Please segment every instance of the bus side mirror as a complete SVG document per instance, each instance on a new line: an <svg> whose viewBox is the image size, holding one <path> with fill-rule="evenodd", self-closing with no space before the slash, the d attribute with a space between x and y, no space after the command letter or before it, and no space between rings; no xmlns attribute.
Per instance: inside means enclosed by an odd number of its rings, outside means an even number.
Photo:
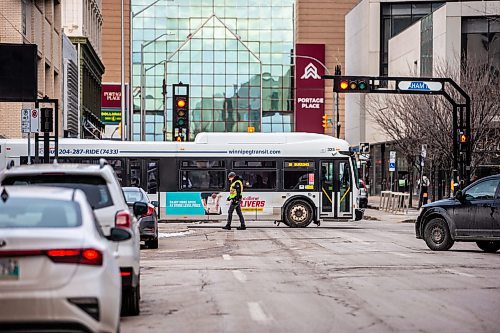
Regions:
<svg viewBox="0 0 500 333"><path fill-rule="evenodd" d="M151 201L151 204L155 207L159 207L159 202L157 201Z"/></svg>

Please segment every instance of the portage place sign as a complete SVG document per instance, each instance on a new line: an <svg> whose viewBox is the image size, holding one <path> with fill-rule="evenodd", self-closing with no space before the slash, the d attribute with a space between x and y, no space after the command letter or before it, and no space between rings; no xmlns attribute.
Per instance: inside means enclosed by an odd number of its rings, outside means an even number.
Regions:
<svg viewBox="0 0 500 333"><path fill-rule="evenodd" d="M324 71L323 65L325 61L325 44L296 44L295 89L295 131L299 132L324 133L324 129L322 126L322 118L325 110L324 99L325 82L322 78Z"/></svg>

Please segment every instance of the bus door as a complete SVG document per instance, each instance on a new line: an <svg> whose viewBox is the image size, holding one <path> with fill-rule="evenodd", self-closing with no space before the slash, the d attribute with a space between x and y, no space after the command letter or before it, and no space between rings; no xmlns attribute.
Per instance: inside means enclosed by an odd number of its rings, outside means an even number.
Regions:
<svg viewBox="0 0 500 333"><path fill-rule="evenodd" d="M337 201L336 210L336 217L343 218L349 218L353 216L353 210L352 212L353 202L353 192L356 187L353 183L352 176L350 159L345 159L339 159L335 161L335 171L336 169L335 177L335 181L336 185L335 187L336 203Z"/></svg>
<svg viewBox="0 0 500 333"><path fill-rule="evenodd" d="M324 218L332 218L336 217L335 202L334 179L334 167L335 161L331 160L332 161L321 161L320 166L320 189L321 196L320 205L321 207L320 212L320 216Z"/></svg>
<svg viewBox="0 0 500 333"><path fill-rule="evenodd" d="M132 159L132 158L127 160L127 168L128 182L127 186L138 187L142 187L144 190L144 182L142 172L143 168L142 164L143 160L141 159Z"/></svg>
<svg viewBox="0 0 500 333"><path fill-rule="evenodd" d="M351 167L348 158L344 159L340 159L324 161L321 161L320 172L321 209L320 214L321 218L347 218L352 217L352 205L353 195L351 173Z"/></svg>
<svg viewBox="0 0 500 333"><path fill-rule="evenodd" d="M157 205L156 210L157 210L158 218L160 218L160 212L159 205L160 201L159 180L159 159L147 159L146 162L147 167L146 170L146 177L145 181L146 183L145 190L151 202L156 201Z"/></svg>

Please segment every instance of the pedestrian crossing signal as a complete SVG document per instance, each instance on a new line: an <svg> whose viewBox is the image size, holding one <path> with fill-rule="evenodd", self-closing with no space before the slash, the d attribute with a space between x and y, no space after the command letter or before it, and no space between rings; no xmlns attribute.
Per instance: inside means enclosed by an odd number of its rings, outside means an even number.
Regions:
<svg viewBox="0 0 500 333"><path fill-rule="evenodd" d="M467 135L463 133L460 133L459 138L460 143L467 143L468 139L467 140Z"/></svg>

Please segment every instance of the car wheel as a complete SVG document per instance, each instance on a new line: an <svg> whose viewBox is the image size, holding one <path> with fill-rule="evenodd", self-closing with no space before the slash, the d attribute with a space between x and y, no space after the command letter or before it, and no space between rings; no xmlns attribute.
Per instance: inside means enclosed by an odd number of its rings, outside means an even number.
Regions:
<svg viewBox="0 0 500 333"><path fill-rule="evenodd" d="M484 251L489 253L493 253L497 252L500 248L500 241L477 241L476 243L479 248Z"/></svg>
<svg viewBox="0 0 500 333"><path fill-rule="evenodd" d="M158 249L158 238L155 238L157 239L147 241L146 244L146 246L150 249Z"/></svg>
<svg viewBox="0 0 500 333"><path fill-rule="evenodd" d="M313 210L310 204L303 200L294 200L288 204L285 210L285 216L286 224L291 227L307 227L313 220Z"/></svg>
<svg viewBox="0 0 500 333"><path fill-rule="evenodd" d="M135 287L129 289L125 292L123 301L124 303L124 307L123 311L125 315L131 316L135 316L139 315L140 311L139 305L140 297L140 283Z"/></svg>
<svg viewBox="0 0 500 333"><path fill-rule="evenodd" d="M427 245L431 250L438 251L444 251L448 250L453 246L454 242L451 236L447 223L441 218L434 218L427 223L424 230L424 239Z"/></svg>

